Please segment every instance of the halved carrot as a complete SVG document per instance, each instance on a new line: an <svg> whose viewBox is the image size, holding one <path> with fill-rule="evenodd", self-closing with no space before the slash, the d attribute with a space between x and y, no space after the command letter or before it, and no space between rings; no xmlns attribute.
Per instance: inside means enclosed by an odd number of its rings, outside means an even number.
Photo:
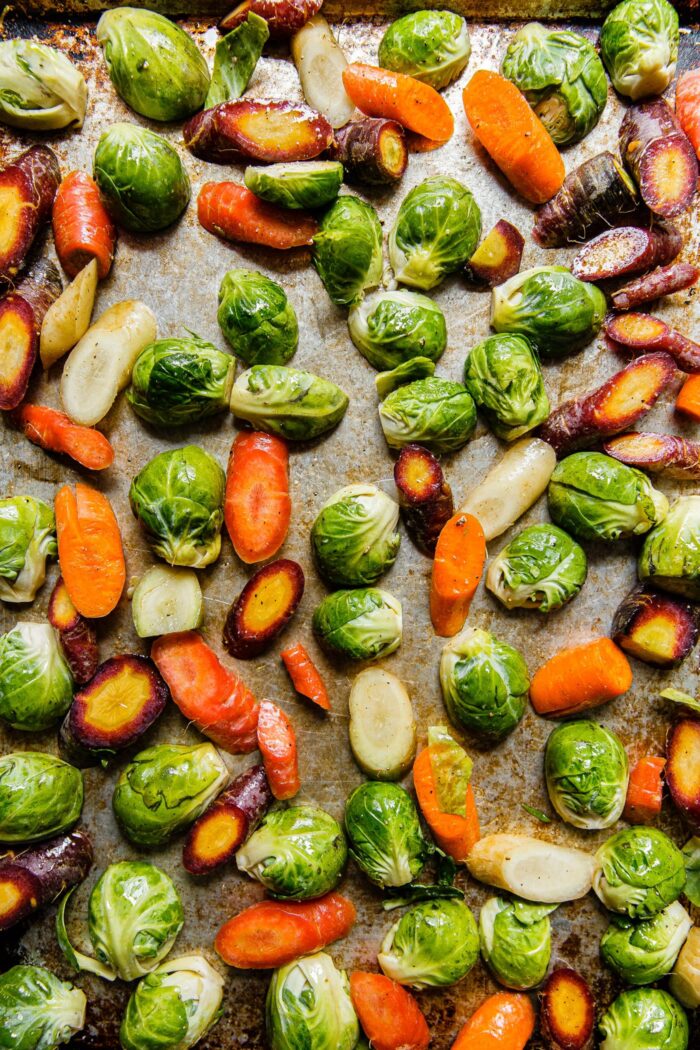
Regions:
<svg viewBox="0 0 700 1050"><path fill-rule="evenodd" d="M281 653L281 658L290 677L295 690L325 711L332 709L324 682L305 648L302 644L298 643Z"/></svg>
<svg viewBox="0 0 700 1050"><path fill-rule="evenodd" d="M126 578L126 567L119 526L109 500L105 495L82 483L76 483L75 494L68 485L63 486L55 496L55 512L59 562L62 575L70 597L78 612L88 619L101 618L112 612L117 605L123 591Z"/></svg>
<svg viewBox="0 0 700 1050"><path fill-rule="evenodd" d="M401 985L382 974L355 971L350 976L350 989L352 1001L363 1029L374 1050L426 1050L430 1042L430 1032L426 1021L415 998Z"/></svg>
<svg viewBox="0 0 700 1050"><path fill-rule="evenodd" d="M678 79L676 87L675 110L676 116L684 133L690 141L700 159L700 68L694 68L683 73Z"/></svg>
<svg viewBox="0 0 700 1050"><path fill-rule="evenodd" d="M292 723L278 706L267 700L263 700L260 705L257 729L257 738L269 784L273 794L279 800L286 800L297 794L301 785L298 770L296 737Z"/></svg>
<svg viewBox="0 0 700 1050"><path fill-rule="evenodd" d="M281 438L258 432L242 432L234 439L228 463L224 509L225 523L236 553L242 561L251 564L273 557L284 543L291 519L291 501L289 493L288 462L288 446Z"/></svg>
<svg viewBox="0 0 700 1050"><path fill-rule="evenodd" d="M443 98L434 88L410 76L362 63L351 63L343 70L343 84L350 99L362 112L371 117L383 117L395 120L409 130L425 138L443 143L451 137L454 131L454 120L451 110Z"/></svg>
<svg viewBox="0 0 700 1050"><path fill-rule="evenodd" d="M481 577L486 557L486 546L483 529L477 518L459 511L443 526L437 541L432 570L430 598L430 615L436 634L448 637L457 634L464 625L471 602Z"/></svg>
<svg viewBox="0 0 700 1050"><path fill-rule="evenodd" d="M462 1028L451 1050L523 1050L533 1033L535 1025L535 1013L529 998L524 993L499 992L486 999Z"/></svg>
<svg viewBox="0 0 700 1050"><path fill-rule="evenodd" d="M92 470L101 470L110 467L114 458L114 451L108 439L100 432L92 428L76 424L65 414L49 407L25 402L11 413L11 420L31 442L48 451L67 455L81 465Z"/></svg>
<svg viewBox="0 0 700 1050"><path fill-rule="evenodd" d="M630 774L623 818L633 824L646 824L652 822L661 812L663 789L663 773L667 759L657 756L644 756L633 768Z"/></svg>
<svg viewBox="0 0 700 1050"><path fill-rule="evenodd" d="M700 423L700 375L691 375L686 379L677 396L675 404L675 410L695 421Z"/></svg>
<svg viewBox="0 0 700 1050"><path fill-rule="evenodd" d="M600 705L625 693L632 684L633 674L627 657L610 638L600 638L588 643L563 649L538 669L531 681L530 699L537 714L558 717Z"/></svg>
<svg viewBox="0 0 700 1050"><path fill-rule="evenodd" d="M416 757L413 767L413 782L421 812L438 846L458 863L464 863L469 853L480 837L479 820L471 784L468 785L466 795L466 816L443 812L439 807L430 756L430 748L426 747Z"/></svg>
<svg viewBox="0 0 700 1050"><path fill-rule="evenodd" d="M198 218L201 225L210 232L229 240L257 244L281 250L311 245L319 224L310 214L300 211L291 211L260 199L244 186L233 182L227 181L218 183L210 182L203 184L198 197Z"/></svg>
<svg viewBox="0 0 700 1050"><path fill-rule="evenodd" d="M97 261L100 280L108 275L114 255L116 230L102 201L98 187L89 174L81 171L72 171L61 182L53 205L52 220L55 246L61 265L72 278L94 257Z"/></svg>

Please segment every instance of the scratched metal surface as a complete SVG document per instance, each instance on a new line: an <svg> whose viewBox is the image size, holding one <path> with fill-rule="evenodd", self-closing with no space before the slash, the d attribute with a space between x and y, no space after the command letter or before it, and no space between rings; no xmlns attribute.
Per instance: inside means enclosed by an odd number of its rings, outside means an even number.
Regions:
<svg viewBox="0 0 700 1050"><path fill-rule="evenodd" d="M233 266L257 267L283 283L298 313L301 335L294 364L332 378L351 394L351 405L340 427L322 441L294 448L290 459L294 517L283 553L301 561L307 576L306 594L294 622L264 658L236 666L258 696L275 698L293 718L299 735L303 801L320 805L341 819L345 797L362 779L347 745L347 696L357 665L332 664L319 652L310 632L311 613L325 591L310 562L309 529L321 504L341 485L365 479L392 490L392 461L378 423L373 370L354 349L347 334L344 312L331 304L304 250L287 255L222 243L199 227L192 204L177 227L155 237L121 234L113 273L99 288L96 315L121 298L140 297L156 311L160 336L181 334L185 326L226 349L216 321L217 291L222 275ZM607 548L588 545L590 575L579 597L565 609L549 616L503 610L480 587L469 620L522 649L532 672L559 648L607 633L615 607L633 583L635 543L620 543ZM517 731L502 745L484 752L465 740L475 758L474 785L484 832L520 831L594 850L606 833L581 833L558 822L543 826L520 807L523 801L552 814L542 780L542 747L552 726L528 711ZM369 195L387 231L404 193L427 175L449 171L471 187L482 209L484 231L505 215L528 233L532 211L515 197L468 133L459 95L467 75L479 67L498 68L509 27L472 25L473 54L466 74L445 93L457 119L454 139L439 152L413 156L401 188ZM154 561L128 507L130 478L159 450L199 442L225 465L235 428L228 414L206 426L162 433L137 420L122 397L102 425L117 451L114 467L90 481L108 493L118 515L132 578ZM381 583L404 602L404 644L385 664L408 683L423 744L429 724L445 719L436 673L442 642L431 632L427 604L430 564L404 536L398 561ZM112 90L89 24L66 26L9 19L4 34L34 34L66 50L84 71L91 96L83 131L45 136L59 155L64 173L76 167L89 169L98 135L116 119L147 123L127 109ZM261 888L231 867L202 882L187 877L180 864L181 840L150 858L170 871L183 897L188 919L174 951L201 949L214 961L213 936L224 919L262 896ZM632 758L662 748L669 718L656 693L669 683L695 691L699 656L694 652L678 671L664 674L634 662L634 685L627 695L593 715L619 733ZM584 901L560 907L553 917L553 963L575 966L591 981L601 1011L618 988L598 960L598 941L606 921L592 894ZM84 823L95 841L97 864L74 902L73 934L85 943L84 915L88 891L106 863L138 855L116 829L109 802L121 762L107 772L87 769ZM263 1014L266 974L228 971L223 1018L201 1044L203 1050L264 1047ZM77 481L81 472L41 451L4 426L0 431L2 494L29 493L51 500L58 483ZM433 293L448 318L449 342L438 373L460 380L466 351L489 332L489 295L468 291L457 276ZM374 968L380 942L394 919L381 911L380 897L350 864L342 887L358 905L359 920L351 936L330 949L340 966ZM418 994L433 1033L433 1050L447 1050L464 1020L494 985L480 964L454 989ZM129 989L78 976L90 1002L86 1029L71 1045L86 1050L117 1050L118 1026ZM598 341L570 360L544 367L546 384L553 404L595 385L620 367L620 361ZM324 719L295 698L279 660L279 651L293 640L303 640L319 663L331 690L334 712ZM223 616L248 576L225 538L220 561L200 575L206 599L205 637L219 650ZM57 950L51 907L31 923L4 936L0 956L3 967L18 959L47 965L64 977L74 977ZM504 451L481 422L470 445L444 460L446 472L458 502ZM284 51L263 57L248 91L253 96L300 98L297 75ZM567 170L604 147L615 148L622 107L612 91L602 121L584 143L566 152ZM134 634L127 598L99 630L102 656L146 649ZM339 28L339 38L350 59L373 60L383 26L359 24ZM700 336L700 296L681 293L664 304L663 315L691 335ZM173 705L143 743L196 741ZM202 182L241 173L198 161L182 150L195 197ZM57 567L52 566L49 581L31 608L2 610L4 630L20 618L42 619ZM56 735L3 734L1 747L56 750ZM30 397L57 406L60 367L33 380ZM648 419L649 429L680 430L671 413L675 390L670 390ZM572 251L539 249L528 239L523 265L570 261ZM697 211L683 218L687 257L698 257ZM203 23L189 23L205 53L211 55L217 32ZM461 874L468 901L477 911L490 892ZM6 158L33 139L1 133L0 157ZM682 65L696 65L698 37L683 37ZM662 824L682 843L687 833L667 808ZM542 499L516 527L547 518ZM181 147L180 127L153 125ZM230 758L230 767L237 772L254 758ZM671 497L681 488L673 483L658 483ZM507 534L490 545L493 554L510 538Z"/></svg>

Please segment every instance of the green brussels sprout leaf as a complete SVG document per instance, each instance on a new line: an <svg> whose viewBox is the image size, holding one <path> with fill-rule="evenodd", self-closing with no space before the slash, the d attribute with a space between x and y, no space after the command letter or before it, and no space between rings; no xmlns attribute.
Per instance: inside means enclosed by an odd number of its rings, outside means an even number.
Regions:
<svg viewBox="0 0 700 1050"><path fill-rule="evenodd" d="M212 74L204 105L205 110L223 102L240 98L249 83L269 36L269 30L266 21L249 10L246 20L218 40L215 49Z"/></svg>
<svg viewBox="0 0 700 1050"><path fill-rule="evenodd" d="M700 549L698 543L698 532L700 528L700 496L687 496L676 499L664 519L647 534L638 563L639 580L648 581L663 589L683 595L693 600L700 600Z"/></svg>
<svg viewBox="0 0 700 1050"><path fill-rule="evenodd" d="M403 362L392 369L378 373L375 378L375 387L380 400L384 400L389 394L401 386L419 379L433 377L435 370L435 363L426 357L414 357Z"/></svg>

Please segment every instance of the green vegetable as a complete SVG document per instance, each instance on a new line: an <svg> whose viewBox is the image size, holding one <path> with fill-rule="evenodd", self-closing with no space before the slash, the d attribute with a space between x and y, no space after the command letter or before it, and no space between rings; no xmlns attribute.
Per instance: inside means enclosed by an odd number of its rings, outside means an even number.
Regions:
<svg viewBox="0 0 700 1050"><path fill-rule="evenodd" d="M408 14L394 21L385 32L379 46L378 57L379 65L387 69L413 76L438 90L446 87L459 76L469 62L471 47L466 20L450 11L419 10Z"/></svg>
<svg viewBox="0 0 700 1050"><path fill-rule="evenodd" d="M42 752L26 751L10 753L0 756L0 843L31 842L57 834L70 828L79 818L83 803L83 779L79 770L56 757Z"/></svg>
<svg viewBox="0 0 700 1050"><path fill-rule="evenodd" d="M402 608L400 602L389 593L379 588L363 588L351 590L341 590L327 596L315 610L312 623L314 632L321 642L332 652L350 659L368 660L389 655L400 646L402 637Z"/></svg>
<svg viewBox="0 0 700 1050"><path fill-rule="evenodd" d="M233 358L192 334L190 338L172 338L160 340L150 344L141 352L134 366L127 397L135 412L149 423L165 427L185 425L195 423L228 408L235 367Z"/></svg>
<svg viewBox="0 0 700 1050"><path fill-rule="evenodd" d="M439 306L426 296L406 290L401 289L394 291L379 291L352 307L348 319L349 332L354 345L376 369L392 369L416 357L437 361L442 356L447 344L447 331L445 317Z"/></svg>
<svg viewBox="0 0 700 1050"><path fill-rule="evenodd" d="M49 624L20 622L0 638L0 719L16 730L35 732L48 729L64 716L72 702L73 692L73 680L58 644L55 633Z"/></svg>
<svg viewBox="0 0 700 1050"><path fill-rule="evenodd" d="M33 40L16 38L0 42L0 120L5 124L34 131L58 130L73 124L82 128L87 104L87 87L82 75L66 56L57 49Z"/></svg>
<svg viewBox="0 0 700 1050"><path fill-rule="evenodd" d="M383 972L391 979L418 989L452 985L467 975L477 961L479 953L479 935L473 914L465 902L459 899L425 900L412 908L387 932L377 959Z"/></svg>
<svg viewBox="0 0 700 1050"><path fill-rule="evenodd" d="M360 1033L357 1017L351 1001L348 979L344 971L337 969L330 956L321 951L287 964L274 972L268 990L266 1001L266 1029L270 1050L352 1050L357 1047Z"/></svg>
<svg viewBox="0 0 700 1050"><path fill-rule="evenodd" d="M673 688L668 688L660 691L659 696L670 701L695 714L700 714L700 699L692 696L680 690Z"/></svg>
<svg viewBox="0 0 700 1050"><path fill-rule="evenodd" d="M457 180L446 176L431 176L412 189L403 200L389 236L389 258L397 280L402 283L426 290L434 288L449 274L461 268L473 254L481 235L481 214L472 193Z"/></svg>
<svg viewBox="0 0 700 1050"><path fill-rule="evenodd" d="M543 357L560 357L584 346L597 334L607 310L605 296L595 285L577 280L565 266L541 266L522 271L509 280L493 289L491 323L496 332L520 333L528 337Z"/></svg>
<svg viewBox="0 0 700 1050"><path fill-rule="evenodd" d="M248 365L264 364L283 365L293 356L298 342L298 325L295 311L281 286L262 273L235 268L224 276L219 289L217 319L224 335L236 355Z"/></svg>
<svg viewBox="0 0 700 1050"><path fill-rule="evenodd" d="M324 505L314 523L311 533L311 544L320 573L330 583L344 587L367 586L375 583L395 562L400 547L400 535L397 530L399 509L394 500L373 485L357 484L344 487L334 494Z"/></svg>
<svg viewBox="0 0 700 1050"><path fill-rule="evenodd" d="M379 406L379 417L386 441L393 448L400 448L407 444L418 442L434 452L447 452L459 450L472 436L476 425L476 410L471 395L462 385L454 381L437 377L428 377L402 386L390 393Z"/></svg>
<svg viewBox="0 0 700 1050"><path fill-rule="evenodd" d="M549 915L556 910L557 904L535 904L517 899L509 900L494 896L484 904L480 912L479 927L481 950L485 962L496 979L508 988L522 990L533 988L542 982L546 974L551 954L551 926Z"/></svg>
<svg viewBox="0 0 700 1050"><path fill-rule="evenodd" d="M390 393L401 386L419 379L433 377L435 370L435 363L429 359L424 357L414 357L404 361L391 370L379 372L375 378L375 387L381 401Z"/></svg>
<svg viewBox="0 0 700 1050"><path fill-rule="evenodd" d="M165 565L154 565L140 578L133 592L131 606L135 630L139 637L146 638L183 631L196 630L201 624L203 617L203 602L201 589L197 573L190 569Z"/></svg>
<svg viewBox="0 0 700 1050"><path fill-rule="evenodd" d="M561 818L576 827L591 830L611 827L620 818L625 804L629 775L627 755L619 738L610 730L590 720L565 722L552 731L548 739L545 752L545 778L551 803Z"/></svg>
<svg viewBox="0 0 700 1050"><path fill-rule="evenodd" d="M684 892L690 902L697 907L700 907L700 836L693 836L682 849L687 879Z"/></svg>
<svg viewBox="0 0 700 1050"><path fill-rule="evenodd" d="M430 764L439 810L443 812L466 817L466 797L471 777L473 766L472 760L450 733L445 725L429 726L428 733L428 743L430 750Z"/></svg>
<svg viewBox="0 0 700 1050"><path fill-rule="evenodd" d="M83 1028L85 1021L86 998L84 993L67 982L61 981L43 967L17 964L0 975L0 1047L4 1050L52 1050L68 1041Z"/></svg>
<svg viewBox="0 0 700 1050"><path fill-rule="evenodd" d="M604 1040L600 1044L600 1050L689 1050L689 1027L686 1015L679 1003L668 993L660 989L639 988L624 991L614 1000L599 1022L599 1031Z"/></svg>
<svg viewBox="0 0 700 1050"><path fill-rule="evenodd" d="M512 441L528 432L548 418L550 407L537 355L527 338L519 335L502 334L491 336L470 351L465 363L465 385L479 409L483 411L493 432L502 440Z"/></svg>
<svg viewBox="0 0 700 1050"><path fill-rule="evenodd" d="M147 848L162 846L196 819L219 792L228 779L228 770L217 750L211 743L194 746L162 744L151 747L137 753L119 776L112 800L115 816L125 834L135 845Z"/></svg>
<svg viewBox="0 0 700 1050"><path fill-rule="evenodd" d="M583 549L566 533L555 525L543 524L526 527L509 542L490 563L486 578L486 587L508 608L535 608L545 613L558 609L578 594L585 581L587 572L587 560Z"/></svg>
<svg viewBox="0 0 700 1050"><path fill-rule="evenodd" d="M692 926L692 920L682 905L676 901L650 919L634 922L624 916L613 916L611 922L601 939L601 955L608 966L629 985L644 985L660 980L670 972Z"/></svg>
<svg viewBox="0 0 700 1050"><path fill-rule="evenodd" d="M30 496L16 496L0 500L0 600L12 603L33 601L46 576L46 562L48 557L56 556L57 552L54 515L52 509L42 501Z"/></svg>
<svg viewBox="0 0 700 1050"><path fill-rule="evenodd" d="M151 131L133 124L116 123L100 136L94 157L93 174L110 212L117 223L129 231L139 233L157 232L173 224L186 208L190 198L190 182L177 150L169 142Z"/></svg>
<svg viewBox="0 0 700 1050"><path fill-rule="evenodd" d="M120 7L105 12L98 21L96 32L97 39L102 46L110 77L118 94L136 112L152 120L165 121L183 120L202 107L207 96L210 79L207 64L192 38L179 26L156 12L134 7Z"/></svg>
<svg viewBox="0 0 700 1050"><path fill-rule="evenodd" d="M350 844L350 854L371 881L383 888L404 886L411 882L423 869L430 849L422 833L415 804L406 790L397 784L389 782L372 781L363 783L354 790L346 802L345 825Z"/></svg>
<svg viewBox="0 0 700 1050"><path fill-rule="evenodd" d="M335 304L348 306L360 299L365 291L374 287L381 281L383 269L382 244L382 231L377 214L373 207L355 196L343 195L337 199L324 215L314 240L312 256L313 262L330 298Z"/></svg>
<svg viewBox="0 0 700 1050"><path fill-rule="evenodd" d="M236 99L243 94L257 65L264 46L270 36L266 20L249 10L246 20L218 40L215 49L212 75L204 105L205 110L223 102Z"/></svg>
<svg viewBox="0 0 700 1050"><path fill-rule="evenodd" d="M566 457L557 464L548 486L548 502L550 515L557 524L581 539L610 541L643 534L665 518L669 507L666 497L653 487L648 477L641 471L621 463L609 456L595 452L579 452Z"/></svg>
<svg viewBox="0 0 700 1050"><path fill-rule="evenodd" d="M621 94L635 100L651 95L659 95L669 86L675 74L679 40L679 19L674 7L665 0L623 0L608 14L600 33L600 53L615 88Z"/></svg>
<svg viewBox="0 0 700 1050"><path fill-rule="evenodd" d="M597 851L593 888L600 899L609 910L625 914L633 919L647 919L661 911L678 898L684 887L686 880L683 856L666 834L653 827L635 826L618 832L609 838Z"/></svg>
<svg viewBox="0 0 700 1050"><path fill-rule="evenodd" d="M191 445L157 454L132 481L129 494L132 510L147 532L154 552L170 564L202 568L217 560L220 552L225 476L218 462L198 446Z"/></svg>
<svg viewBox="0 0 700 1050"><path fill-rule="evenodd" d="M700 496L687 496L679 498L673 502L664 520L651 531L645 539L638 565L639 580L648 581L665 590L696 600L700 598Z"/></svg>
<svg viewBox="0 0 700 1050"><path fill-rule="evenodd" d="M276 898L285 900L303 900L319 897L334 889L341 879L347 856L347 847L341 827L331 815L319 808L299 805L268 812L258 827L236 854L238 868L257 880Z"/></svg>
<svg viewBox="0 0 700 1050"><path fill-rule="evenodd" d="M318 160L280 163L264 166L249 166L245 169L244 184L260 198L290 209L315 209L331 203L336 199L343 181L343 165L336 161Z"/></svg>
<svg viewBox="0 0 700 1050"><path fill-rule="evenodd" d="M231 410L235 416L248 422L256 429L296 441L311 440L334 428L344 416L349 403L347 395L332 382L308 372L279 365L255 365L238 377L233 387L230 404Z"/></svg>
<svg viewBox="0 0 700 1050"><path fill-rule="evenodd" d="M201 955L193 954L166 962L140 981L130 998L120 1027L120 1042L124 1050L187 1050L199 1042L220 1017L223 997L224 981L216 970Z"/></svg>

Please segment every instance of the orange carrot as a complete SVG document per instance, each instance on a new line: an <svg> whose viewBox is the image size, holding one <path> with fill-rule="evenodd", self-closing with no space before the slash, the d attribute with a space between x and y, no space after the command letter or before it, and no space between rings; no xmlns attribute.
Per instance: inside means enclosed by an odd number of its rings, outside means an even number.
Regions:
<svg viewBox="0 0 700 1050"><path fill-rule="evenodd" d="M687 416L696 422L700 422L700 375L690 375L685 381L677 396L675 404L675 410Z"/></svg>
<svg viewBox="0 0 700 1050"><path fill-rule="evenodd" d="M610 638L600 638L588 643L563 649L537 670L531 682L530 697L533 707L538 714L559 717L600 705L625 693L631 686L633 677L631 668L626 656Z"/></svg>
<svg viewBox="0 0 700 1050"><path fill-rule="evenodd" d="M254 904L225 923L217 933L214 945L217 952L227 965L242 969L260 969L280 967L304 955L318 951L334 941L348 934L356 919L356 910L352 902L338 893L332 892L318 899L304 902L264 901Z"/></svg>
<svg viewBox="0 0 700 1050"><path fill-rule="evenodd" d="M426 747L416 757L413 767L413 782L421 812L438 846L458 863L464 863L469 853L480 837L479 821L472 786L468 785L466 795L466 816L444 812L439 808L433 771L430 759L430 747Z"/></svg>
<svg viewBox="0 0 700 1050"><path fill-rule="evenodd" d="M114 256L116 230L104 206L96 183L86 172L73 171L62 180L54 200L52 218L55 246L61 265L72 278L94 257L97 261L99 277L103 279L108 275Z"/></svg>
<svg viewBox="0 0 700 1050"><path fill-rule="evenodd" d="M462 1028L451 1050L523 1050L533 1033L535 1025L535 1013L529 998L524 993L499 992L486 999Z"/></svg>
<svg viewBox="0 0 700 1050"><path fill-rule="evenodd" d="M92 428L73 423L67 415L49 407L25 402L10 414L12 421L31 442L46 450L67 455L81 465L92 470L102 470L111 466L114 456L114 451L108 439L100 432Z"/></svg>
<svg viewBox="0 0 700 1050"><path fill-rule="evenodd" d="M310 245L319 225L310 214L300 211L291 211L260 199L244 186L233 182L208 183L203 184L198 197L198 218L201 225L210 232L229 240L256 244L282 250Z"/></svg>
<svg viewBox="0 0 700 1050"><path fill-rule="evenodd" d="M675 112L682 129L700 158L700 68L694 68L683 73L678 79L676 87Z"/></svg>
<svg viewBox="0 0 700 1050"><path fill-rule="evenodd" d="M657 756L644 756L633 768L630 775L625 806L623 813L624 819L633 824L646 824L652 822L660 813L662 804L663 786L663 773L667 759Z"/></svg>
<svg viewBox="0 0 700 1050"><path fill-rule="evenodd" d="M541 204L549 200L560 188L564 180L565 172L563 161L549 134L516 86L497 73L481 69L473 75L463 92L464 109L473 132L485 150L520 194L533 203Z"/></svg>
<svg viewBox="0 0 700 1050"><path fill-rule="evenodd" d="M325 711L331 710L330 700L324 683L318 671L305 648L302 644L299 643L281 653L281 658L290 677L295 690Z"/></svg>
<svg viewBox="0 0 700 1050"><path fill-rule="evenodd" d="M356 971L350 975L350 991L353 1004L363 1029L374 1050L426 1050L430 1042L430 1032L425 1019L416 1000L403 986L381 974Z"/></svg>
<svg viewBox="0 0 700 1050"><path fill-rule="evenodd" d="M63 486L55 496L55 512L60 569L70 597L78 612L88 619L101 618L112 612L119 602L126 579L126 567L119 526L108 498L100 492L82 483L77 483L74 493L68 485Z"/></svg>
<svg viewBox="0 0 700 1050"><path fill-rule="evenodd" d="M218 745L231 753L249 753L257 747L257 723L259 710L255 697L235 673L221 664L216 654L196 631L169 634L158 638L152 645L151 656L170 690L173 700L185 718L193 722L200 731Z"/></svg>
<svg viewBox="0 0 700 1050"><path fill-rule="evenodd" d="M249 564L265 560L274 556L282 546L286 537L291 516L291 500L289 494L288 463L288 447L282 438L258 432L242 432L234 439L228 463L224 509L225 523L234 548L240 559Z"/></svg>
<svg viewBox="0 0 700 1050"><path fill-rule="evenodd" d="M295 796L301 787L298 770L296 737L292 723L281 709L271 701L263 700L260 705L257 729L257 739L271 791L277 800L286 800Z"/></svg>
<svg viewBox="0 0 700 1050"><path fill-rule="evenodd" d="M453 636L461 630L468 614L471 602L481 577L486 556L486 547L483 529L476 517L459 512L449 519L443 527L437 541L432 570L430 598L430 614L435 633L441 636Z"/></svg>
<svg viewBox="0 0 700 1050"><path fill-rule="evenodd" d="M429 139L444 143L452 136L454 129L454 119L451 111L443 98L434 88L410 76L362 63L350 63L343 72L343 84L348 95L357 108L370 117L382 117L395 120L409 130Z"/></svg>

